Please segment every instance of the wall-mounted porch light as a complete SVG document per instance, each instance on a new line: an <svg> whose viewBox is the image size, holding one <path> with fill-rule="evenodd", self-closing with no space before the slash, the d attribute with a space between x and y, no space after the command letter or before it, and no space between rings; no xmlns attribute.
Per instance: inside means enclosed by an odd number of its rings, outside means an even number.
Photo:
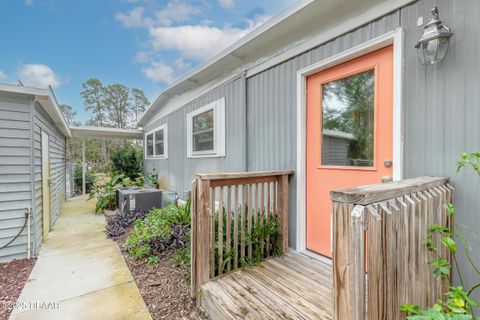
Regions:
<svg viewBox="0 0 480 320"><path fill-rule="evenodd" d="M415 46L420 62L424 65L434 64L440 62L445 56L447 52L449 44L449 39L453 34L447 26L443 25L439 19L438 8L434 7L431 11L432 17L431 21L425 26L425 30L420 40Z"/></svg>

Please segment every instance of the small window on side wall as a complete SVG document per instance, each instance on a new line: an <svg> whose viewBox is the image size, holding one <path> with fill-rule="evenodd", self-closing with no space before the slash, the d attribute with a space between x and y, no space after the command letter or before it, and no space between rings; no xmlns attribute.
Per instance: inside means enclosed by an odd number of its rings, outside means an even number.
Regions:
<svg viewBox="0 0 480 320"><path fill-rule="evenodd" d="M191 158L202 157L220 157L225 156L225 99L222 98L187 114L187 157Z"/></svg>
<svg viewBox="0 0 480 320"><path fill-rule="evenodd" d="M145 136L145 154L146 158L167 158L168 142L167 129L167 125L165 124L153 130L148 132Z"/></svg>
<svg viewBox="0 0 480 320"><path fill-rule="evenodd" d="M153 133L146 135L146 157L153 157L154 153L154 137Z"/></svg>

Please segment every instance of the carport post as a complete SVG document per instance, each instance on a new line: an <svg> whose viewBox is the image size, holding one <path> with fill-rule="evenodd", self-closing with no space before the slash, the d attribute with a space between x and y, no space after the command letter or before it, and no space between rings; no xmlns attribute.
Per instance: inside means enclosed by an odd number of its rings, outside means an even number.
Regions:
<svg viewBox="0 0 480 320"><path fill-rule="evenodd" d="M86 151L85 142L85 138L83 138L82 141L82 192L84 196L86 193L86 161L85 157Z"/></svg>

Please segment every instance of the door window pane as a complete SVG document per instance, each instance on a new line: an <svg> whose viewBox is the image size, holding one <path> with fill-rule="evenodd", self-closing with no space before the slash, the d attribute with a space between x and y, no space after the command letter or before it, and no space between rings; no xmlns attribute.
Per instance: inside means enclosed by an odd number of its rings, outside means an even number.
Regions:
<svg viewBox="0 0 480 320"><path fill-rule="evenodd" d="M146 140L147 152L147 156L153 156L153 133L148 135L147 136Z"/></svg>
<svg viewBox="0 0 480 320"><path fill-rule="evenodd" d="M374 89L375 81L374 70L369 70L358 74L330 82L322 85L322 107L323 113L322 126L323 130L322 139L322 165L349 166L370 167L374 166Z"/></svg>
<svg viewBox="0 0 480 320"><path fill-rule="evenodd" d="M164 131L163 129L156 132L155 133L155 155L159 156L160 155L164 155Z"/></svg>
<svg viewBox="0 0 480 320"><path fill-rule="evenodd" d="M192 140L193 144L192 149L194 152L203 151L209 151L214 150L214 113L213 109L198 115L194 116L192 120L193 121L192 130L193 138Z"/></svg>

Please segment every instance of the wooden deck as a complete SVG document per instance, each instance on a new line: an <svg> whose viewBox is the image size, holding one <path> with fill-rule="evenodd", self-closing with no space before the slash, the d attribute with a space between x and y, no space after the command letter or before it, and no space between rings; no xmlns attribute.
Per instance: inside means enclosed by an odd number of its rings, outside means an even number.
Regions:
<svg viewBox="0 0 480 320"><path fill-rule="evenodd" d="M204 284L201 288L201 308L212 319L332 319L333 309L332 278L332 267L324 263L303 254L287 253L284 257L269 259L256 266L245 268Z"/></svg>

